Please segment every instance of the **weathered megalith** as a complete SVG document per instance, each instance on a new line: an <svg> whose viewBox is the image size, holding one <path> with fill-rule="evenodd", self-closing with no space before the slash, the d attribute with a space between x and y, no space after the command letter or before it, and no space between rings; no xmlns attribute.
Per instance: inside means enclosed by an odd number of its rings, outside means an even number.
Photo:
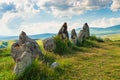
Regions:
<svg viewBox="0 0 120 80"><path fill-rule="evenodd" d="M14 69L14 73L17 74L17 75L22 73L26 68L27 67L30 65L31 65L32 61L33 61L32 54L26 51L24 52L23 53L16 61L16 64Z"/></svg>
<svg viewBox="0 0 120 80"><path fill-rule="evenodd" d="M11 48L11 55L14 60L16 63L16 67L14 68L14 72L17 74L21 73L27 66L31 64L32 61L38 57L41 58L43 58L43 55L36 41L28 37L25 32L22 31L20 35L19 34L19 38L18 42L13 44Z"/></svg>
<svg viewBox="0 0 120 80"><path fill-rule="evenodd" d="M69 39L69 35L67 29L67 23L65 22L61 28L58 33L58 35L62 37L62 39Z"/></svg>
<svg viewBox="0 0 120 80"><path fill-rule="evenodd" d="M45 50L50 52L54 51L54 50L56 46L54 39L55 38L46 38L48 39L44 39L43 42L43 46Z"/></svg>
<svg viewBox="0 0 120 80"><path fill-rule="evenodd" d="M90 36L89 27L87 23L85 23L83 27L84 35L85 33L85 38L88 38Z"/></svg>
<svg viewBox="0 0 120 80"><path fill-rule="evenodd" d="M77 44L77 34L75 30L76 29L72 29L71 34L71 41L73 44Z"/></svg>
<svg viewBox="0 0 120 80"><path fill-rule="evenodd" d="M45 50L51 52L55 50L56 46L56 44L54 38L52 37L53 38L48 38L43 40L43 46ZM58 35L58 37L59 35L62 40L69 39L69 35L67 29L67 23L64 23L60 30L59 30Z"/></svg>
<svg viewBox="0 0 120 80"><path fill-rule="evenodd" d="M87 23L85 23L83 27L83 30L80 30L79 34L78 32L78 39L80 43L82 43L84 39L88 38L89 37L90 37L89 27Z"/></svg>
<svg viewBox="0 0 120 80"><path fill-rule="evenodd" d="M80 31L78 34L78 40L81 44L85 38L84 32L85 31L81 30Z"/></svg>

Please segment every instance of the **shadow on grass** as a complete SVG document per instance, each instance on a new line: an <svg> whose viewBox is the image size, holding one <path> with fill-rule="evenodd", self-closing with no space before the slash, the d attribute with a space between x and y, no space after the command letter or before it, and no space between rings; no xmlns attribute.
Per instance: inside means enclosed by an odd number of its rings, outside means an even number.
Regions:
<svg viewBox="0 0 120 80"><path fill-rule="evenodd" d="M0 57L7 57L12 55L8 54L0 53Z"/></svg>

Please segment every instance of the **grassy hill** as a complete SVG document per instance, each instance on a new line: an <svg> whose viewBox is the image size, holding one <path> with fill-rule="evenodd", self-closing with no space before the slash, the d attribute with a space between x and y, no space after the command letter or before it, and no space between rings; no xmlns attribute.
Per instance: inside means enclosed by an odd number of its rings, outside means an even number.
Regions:
<svg viewBox="0 0 120 80"><path fill-rule="evenodd" d="M120 34L113 34L111 35L106 35L102 37L104 38L108 38L114 41L116 40L120 40Z"/></svg>
<svg viewBox="0 0 120 80"><path fill-rule="evenodd" d="M80 51L72 51L69 53L62 55L55 54L53 53L47 52L43 49L43 45L41 40L37 40L38 43L41 47L42 51L46 56L48 60L48 62L57 61L60 65L59 67L55 69L51 69L49 66L49 63L45 64L37 60L35 62L32 67L28 68L28 70L21 76L23 77L18 77L16 78L12 71L14 71L13 70L15 63L9 54L10 54L10 48L11 44L15 41L10 41L8 46L7 49L4 49L0 50L0 80L57 80L55 79L60 80L120 80L120 41L113 41L99 42L95 41L95 45L97 46L91 47L80 47Z"/></svg>

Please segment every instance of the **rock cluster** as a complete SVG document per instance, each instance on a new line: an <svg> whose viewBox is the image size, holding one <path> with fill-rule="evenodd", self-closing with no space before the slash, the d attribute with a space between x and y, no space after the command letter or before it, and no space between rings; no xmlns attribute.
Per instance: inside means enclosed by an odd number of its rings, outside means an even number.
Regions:
<svg viewBox="0 0 120 80"><path fill-rule="evenodd" d="M87 23L85 23L83 27L83 30L80 31L78 35L78 39L80 42L81 43L82 43L84 39L88 38L90 36L89 27Z"/></svg>
<svg viewBox="0 0 120 80"><path fill-rule="evenodd" d="M79 34L78 32L78 37L76 32L75 29L72 29L71 34L71 42L76 45L78 40L81 44L84 40L85 39L86 39L90 36L89 27L87 23L85 23L82 30L80 30ZM43 41L43 45L45 50L50 52L54 51L55 47L56 49L56 45L54 39L55 38L48 38L44 40ZM67 29L67 24L66 21L60 29L58 33L58 37L59 35L64 41L64 39L68 39L69 41L69 35Z"/></svg>
<svg viewBox="0 0 120 80"><path fill-rule="evenodd" d="M31 64L34 59L38 57L41 58L43 57L43 55L40 49L39 48L39 44L38 46L37 42L34 42L36 41L32 39L27 36L25 32L22 31L20 35L19 34L19 38L18 42L13 44L11 48L11 53L12 57L16 63L16 65L14 69L14 72L17 74L22 73L20 72L24 71L25 68Z"/></svg>
<svg viewBox="0 0 120 80"><path fill-rule="evenodd" d="M16 62L16 67L15 65L14 72L17 74L19 74L25 70L32 62L34 60L38 57L43 59L43 55L39 47L39 46L36 41L28 37L25 32L22 31L20 35L19 34L19 38L18 42L14 43L11 48L11 55L15 62ZM79 32L78 37L76 32L74 28L71 32L71 42L76 45L78 40L81 44L84 40L85 39L86 39L90 37L89 27L87 23L85 23L82 30ZM45 50L50 52L55 50L56 46L54 39L55 38L46 38L48 39L44 39L43 42L43 46ZM58 36L60 36L62 40L67 40L65 39L69 40L69 35L67 29L67 23L64 23L60 30L59 29ZM55 68L60 65L56 62L54 62L51 66L51 68Z"/></svg>

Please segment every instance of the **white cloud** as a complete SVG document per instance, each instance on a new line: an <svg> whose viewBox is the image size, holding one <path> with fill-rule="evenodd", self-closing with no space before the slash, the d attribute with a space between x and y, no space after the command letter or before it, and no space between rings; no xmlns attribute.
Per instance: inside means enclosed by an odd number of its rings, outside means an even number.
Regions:
<svg viewBox="0 0 120 80"><path fill-rule="evenodd" d="M47 33L58 33L59 29L61 28L64 23L64 22L51 21L49 22L45 22L31 23L25 23L27 22L22 23L18 29L17 30L13 30L9 31L9 35L18 35L21 31L25 31L28 35L38 34ZM80 27L81 26L83 26L83 24L76 22L75 23L67 22L68 27L68 31L71 31L74 27L76 29ZM9 28L8 30L10 30Z"/></svg>
<svg viewBox="0 0 120 80"><path fill-rule="evenodd" d="M5 35L19 35L21 31L25 31L28 35L38 34L45 33L57 33L63 24L63 22L52 21L50 22L41 22L31 23L27 23L25 22L21 24L19 28L15 30L11 29L9 29L6 25L2 24L4 25L0 25L2 26L0 30L0 34ZM89 23L88 23L90 27L107 27L119 24L120 22L120 17L118 18L105 18L96 20ZM81 27L85 24L81 22L68 22L68 31L70 31L74 28L76 29Z"/></svg>
<svg viewBox="0 0 120 80"><path fill-rule="evenodd" d="M51 0L37 0L37 3L36 4L37 4L37 6L39 6L40 9L46 9L46 7L44 6L47 2L51 1ZM54 1L52 0L52 1Z"/></svg>
<svg viewBox="0 0 120 80"><path fill-rule="evenodd" d="M113 2L111 6L111 10L114 11L118 11L120 8L120 0L113 0Z"/></svg>
<svg viewBox="0 0 120 80"><path fill-rule="evenodd" d="M25 31L26 33L30 35L33 34L49 33L58 33L58 32L64 23L65 22L50 21L52 22L45 22L31 23L23 23L18 30L20 30L18 31L20 34L20 31ZM67 22L68 30L69 31L73 30L71 29L76 29L81 27L85 24L83 23L77 22L71 23L73 22Z"/></svg>
<svg viewBox="0 0 120 80"><path fill-rule="evenodd" d="M87 11L92 10L94 10L109 7L110 4L113 4L110 7L112 11L116 11L120 9L120 0L113 0L113 3L112 0L0 0L0 4L7 3L7 4L11 3L15 5L15 11L9 11L5 12L0 20L1 29L0 30L0 35L18 35L22 30L29 34L38 34L47 32L50 33L58 32L63 23L63 22L52 21L50 22L38 22L32 23L26 22L28 20L32 18L33 20L35 15L36 17L41 11L41 9L48 12L52 14L56 17L70 17L70 18L74 15L78 15L82 14ZM120 24L120 18L105 18L97 20L96 20L90 23L90 26L101 27L105 27L114 25L119 24ZM16 19L16 17L18 17L24 20L25 22L22 22L18 28L18 29L13 30L15 29L10 28L8 23L12 22L10 21ZM68 29L71 30L74 28L78 28L79 26L83 26L84 23L74 22L72 22L72 21L68 23Z"/></svg>
<svg viewBox="0 0 120 80"><path fill-rule="evenodd" d="M18 36L19 35L21 31L25 31L28 35L38 34L47 33L57 33L63 24L63 23L55 21L50 21L52 22L43 22L31 23L27 23L25 22L20 25L19 28L18 28L14 30L15 29L10 29L6 24L5 26L3 22L3 25L0 21L0 24L2 24L1 27L0 31L0 35L10 35L8 36L14 35Z"/></svg>
<svg viewBox="0 0 120 80"><path fill-rule="evenodd" d="M13 3L15 5L17 12L24 12L25 15L30 14L35 14L40 13L40 9L42 9L46 11L47 12L51 12L54 16L59 17L64 17L64 16L68 17L72 17L74 15L79 15L84 13L85 11L99 9L109 7L110 4L112 4L111 6L111 10L115 11L119 9L120 9L120 0L1 0L0 3L0 4L5 3ZM35 7L36 5L37 9Z"/></svg>
<svg viewBox="0 0 120 80"><path fill-rule="evenodd" d="M60 28L61 28L62 24L59 22L52 21L50 22L44 22L40 23L42 22L34 23L24 23L20 26L19 31L24 31L28 34L30 35L33 34L48 33L57 33Z"/></svg>
<svg viewBox="0 0 120 80"><path fill-rule="evenodd" d="M2 24L1 23L0 21L1 26L0 24L1 28L0 26L0 35L11 35L11 31L6 25Z"/></svg>
<svg viewBox="0 0 120 80"><path fill-rule="evenodd" d="M10 2L12 4L14 4L15 8L14 9L16 10L12 11L8 10L9 11L4 12L0 20L1 29L0 30L0 35L15 35L15 32L16 34L18 29L15 30L13 26L13 28L10 28L11 25L8 24L13 20L17 18L19 18L25 20L23 21L28 20L36 15L38 15L38 14L40 11L39 6L38 8L34 8L37 7L36 4L37 0L0 0L0 5L6 3L6 7L8 3L9 6ZM0 6L1 9L4 9L4 5L2 6ZM17 22L15 25L18 24ZM17 27L16 25L15 29ZM8 7L7 9L9 9Z"/></svg>
<svg viewBox="0 0 120 80"><path fill-rule="evenodd" d="M1 27L0 31L0 35L11 35L12 32L10 28L9 30L9 27L7 25L11 18L16 16L13 14L9 14L9 12L7 13L5 13L2 18L1 20L0 18L0 27L1 25L0 29Z"/></svg>
<svg viewBox="0 0 120 80"><path fill-rule="evenodd" d="M116 18L104 18L96 20L90 23L90 26L93 27L108 27L120 24L120 17Z"/></svg>
<svg viewBox="0 0 120 80"><path fill-rule="evenodd" d="M10 24L12 20L19 18L25 20L23 21L30 19L31 16L34 16L31 14L27 15L29 14L25 14L22 12L16 13L8 12L7 12L5 13L4 14L0 20L0 27L1 25L0 29L1 27L0 31L0 35L14 35L15 31L16 33L15 29L17 29L17 26L16 26L9 25L9 22ZM14 25L20 24L18 23L14 23ZM11 28L10 26L11 26L13 27ZM15 21L14 20L14 22L15 22Z"/></svg>
<svg viewBox="0 0 120 80"><path fill-rule="evenodd" d="M11 3L15 5L16 12L24 12L25 15L25 13L30 14L35 14L40 12L39 6L37 9L34 7L38 5L36 3L39 1L35 0L2 0L1 2L0 0L0 4L2 4L7 3L7 4Z"/></svg>
<svg viewBox="0 0 120 80"><path fill-rule="evenodd" d="M52 14L56 17L69 17L70 18L74 15L78 15L83 13L84 11L85 10L80 10L77 8L70 8L66 10L63 10L63 11L56 9L58 8L52 7L51 6ZM76 10L76 11L75 12L75 10Z"/></svg>
<svg viewBox="0 0 120 80"><path fill-rule="evenodd" d="M108 7L108 5L113 1L111 0L59 0L61 1L57 0L53 0L51 1L49 0L45 0L44 2L43 0L42 7L45 7L42 9L46 9L49 8L52 14L57 17L62 17L67 16L65 17L70 17L74 15L78 15L82 14L86 11L95 9L99 9Z"/></svg>

